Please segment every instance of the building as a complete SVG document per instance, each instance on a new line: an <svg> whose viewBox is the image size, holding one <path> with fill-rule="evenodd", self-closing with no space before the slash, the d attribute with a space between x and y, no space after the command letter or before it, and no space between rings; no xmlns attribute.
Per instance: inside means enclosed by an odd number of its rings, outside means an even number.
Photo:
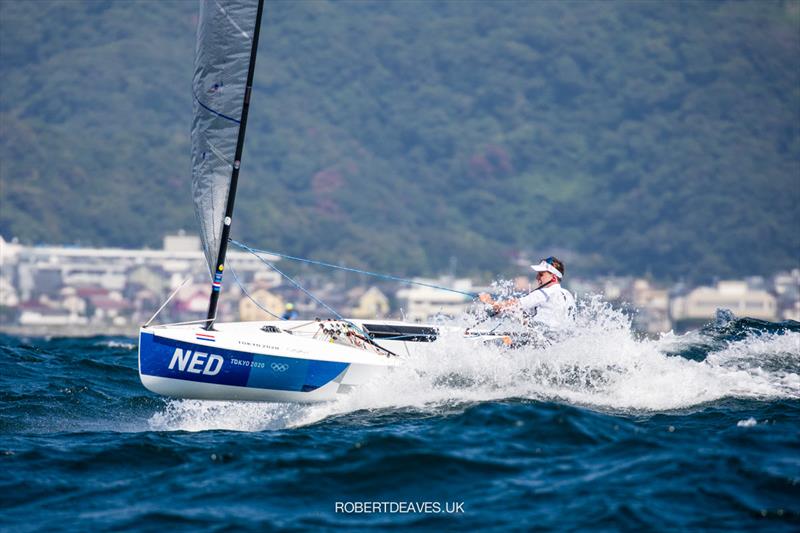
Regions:
<svg viewBox="0 0 800 533"><path fill-rule="evenodd" d="M773 285L774 291L778 298L779 319L784 320L791 320L800 321L800 269L794 269L789 272L781 272L774 276L773 281Z"/></svg>
<svg viewBox="0 0 800 533"><path fill-rule="evenodd" d="M6 242L1 243L3 270L14 269L20 298L25 301L42 293L54 293L64 286L98 286L113 291L124 290L130 272L138 269L137 278L146 278L140 267L144 267L174 278L167 284L174 288L186 277L191 276L210 283L207 264L198 238L178 234L165 236L162 250L41 246L23 246ZM263 274L268 269L259 258L249 253L236 250L229 250L226 262L229 268L234 268L239 279L243 282L251 281L258 272L260 277L279 278L279 274ZM265 261L276 262L278 257L263 255ZM235 283L232 275L225 278L228 283Z"/></svg>
<svg viewBox="0 0 800 533"><path fill-rule="evenodd" d="M397 295L404 318L409 321L423 322L438 316L458 317L464 314L472 302L471 298L467 295L426 286L414 286L409 288L398 290ZM474 292L471 280L467 279L454 279L449 277L436 280L419 278L413 281L447 287L466 292Z"/></svg>
<svg viewBox="0 0 800 533"><path fill-rule="evenodd" d="M781 308L780 313L780 320L792 320L800 322L800 298L795 300L789 301Z"/></svg>
<svg viewBox="0 0 800 533"><path fill-rule="evenodd" d="M9 279L3 276L0 276L0 307L15 307L19 305L19 299L15 288Z"/></svg>
<svg viewBox="0 0 800 533"><path fill-rule="evenodd" d="M390 309L390 303L388 297L376 287L373 286L368 288L361 287L357 287L348 292L348 299L354 303L348 314L353 318L371 319L372 318L383 318L389 315Z"/></svg>
<svg viewBox="0 0 800 533"><path fill-rule="evenodd" d="M669 294L667 289L653 287L647 279L635 279L631 287L632 303L637 311L633 319L633 325L637 330L649 333L659 333L669 331L672 327L669 315Z"/></svg>
<svg viewBox="0 0 800 533"><path fill-rule="evenodd" d="M203 319L207 309L211 286L210 274L198 237L180 233L166 236L161 250L48 246L28 246L0 239L0 316L7 325L70 325L87 321L96 326L128 325L151 316L174 289L189 281L161 313L158 321ZM237 282L278 285L281 276L267 267L262 260L270 262L278 261L278 257L262 254L260 258L250 253L232 249L227 254L224 294L220 301L219 315L237 308L240 292ZM109 294L122 294L122 299L108 298Z"/></svg>
<svg viewBox="0 0 800 533"><path fill-rule="evenodd" d="M284 313L285 305L283 298L279 295L275 294L264 288L259 288L250 293L250 298L246 295L241 298L238 305L239 317L240 321L253 321L274 320L276 316L280 316ZM259 305L268 310L272 315L262 310Z"/></svg>
<svg viewBox="0 0 800 533"><path fill-rule="evenodd" d="M773 284L775 293L779 295L790 294L796 297L800 295L800 268L794 269L789 272L780 272L773 277Z"/></svg>
<svg viewBox="0 0 800 533"><path fill-rule="evenodd" d="M18 324L25 326L73 326L84 325L88 323L88 317L76 315L62 309L53 309L42 306L36 307L26 303L21 306Z"/></svg>
<svg viewBox="0 0 800 533"><path fill-rule="evenodd" d="M675 297L670 303L670 315L676 325L676 329L685 329L695 327L706 323L714 319L717 309L728 309L738 316L767 320L775 320L777 316L777 301L775 296L763 290L751 289L745 281L719 281L715 287L698 287L683 295Z"/></svg>

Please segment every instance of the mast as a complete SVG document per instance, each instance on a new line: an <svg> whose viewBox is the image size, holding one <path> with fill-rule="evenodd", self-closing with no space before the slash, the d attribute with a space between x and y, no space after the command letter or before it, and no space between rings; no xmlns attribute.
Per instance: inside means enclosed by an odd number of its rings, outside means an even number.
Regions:
<svg viewBox="0 0 800 533"><path fill-rule="evenodd" d="M253 36L246 85L243 101L241 117L229 190L227 200L224 219L216 265L213 272L213 279L205 330L212 330L216 316L218 302L219 298L228 242L231 226L240 166L244 143L247 120L256 60L264 0L258 0L257 13Z"/></svg>

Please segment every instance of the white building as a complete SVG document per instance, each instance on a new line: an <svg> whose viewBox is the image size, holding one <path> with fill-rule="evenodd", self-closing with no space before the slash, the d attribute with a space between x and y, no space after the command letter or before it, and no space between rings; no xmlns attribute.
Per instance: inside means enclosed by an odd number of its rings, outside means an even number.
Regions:
<svg viewBox="0 0 800 533"><path fill-rule="evenodd" d="M800 322L800 300L795 300L781 310L780 319L783 320L792 320Z"/></svg>
<svg viewBox="0 0 800 533"><path fill-rule="evenodd" d="M396 295L400 303L401 309L406 320L423 322L438 315L457 317L465 313L472 301L471 297L461 294L424 286L412 286L412 287L399 290ZM463 279L443 278L438 280L418 278L413 281L434 285L443 286L466 292L474 292L471 280L465 278Z"/></svg>
<svg viewBox="0 0 800 533"><path fill-rule="evenodd" d="M36 310L24 309L19 318L19 324L26 326L67 326L84 325L88 323L88 318L84 316L80 316L63 310Z"/></svg>
<svg viewBox="0 0 800 533"><path fill-rule="evenodd" d="M794 269L789 272L781 272L775 275L773 279L774 289L778 295L791 294L796 294L800 293L800 268Z"/></svg>
<svg viewBox="0 0 800 533"><path fill-rule="evenodd" d="M62 286L79 286L90 285L103 287L111 291L119 291L124 288L130 271L138 266L144 266L165 272L173 288L188 276L197 276L201 279L209 277L207 265L197 237L179 234L165 237L162 250L44 246L24 246L13 243L0 242L0 256L4 277L7 270L13 272L20 300L28 300L40 293L56 293ZM243 282L254 278L257 272L262 281L265 276L278 279L272 281L279 283L279 274L272 272L255 255L237 250L228 250L226 265L234 270ZM265 260L271 262L279 261L279 257L264 255ZM232 276L226 276L226 283L235 283Z"/></svg>
<svg viewBox="0 0 800 533"><path fill-rule="evenodd" d="M0 276L0 307L16 307L19 303L19 299L16 290L9 279L4 276Z"/></svg>
<svg viewBox="0 0 800 533"><path fill-rule="evenodd" d="M773 281L774 292L778 295L779 318L782 320L791 320L800 321L800 269L794 269L789 272L781 272L774 276Z"/></svg>
<svg viewBox="0 0 800 533"><path fill-rule="evenodd" d="M670 304L670 311L672 319L676 321L690 321L709 320L714 318L718 308L728 309L738 316L767 320L775 320L777 316L777 302L775 297L766 291L750 289L745 281L719 281L715 287L699 287L682 296L675 297Z"/></svg>
<svg viewBox="0 0 800 533"><path fill-rule="evenodd" d="M634 325L640 330L650 333L657 333L669 331L672 327L669 318L669 295L667 289L653 287L647 279L635 279L631 287L633 305L637 309L637 313L634 317Z"/></svg>

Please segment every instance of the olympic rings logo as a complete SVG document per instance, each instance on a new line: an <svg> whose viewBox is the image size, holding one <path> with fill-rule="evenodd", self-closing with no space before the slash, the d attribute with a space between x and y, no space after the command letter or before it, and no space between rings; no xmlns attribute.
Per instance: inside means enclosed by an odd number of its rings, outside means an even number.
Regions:
<svg viewBox="0 0 800 533"><path fill-rule="evenodd" d="M288 364L280 363L272 363L271 366L272 370L276 372L284 372L288 370L289 366Z"/></svg>

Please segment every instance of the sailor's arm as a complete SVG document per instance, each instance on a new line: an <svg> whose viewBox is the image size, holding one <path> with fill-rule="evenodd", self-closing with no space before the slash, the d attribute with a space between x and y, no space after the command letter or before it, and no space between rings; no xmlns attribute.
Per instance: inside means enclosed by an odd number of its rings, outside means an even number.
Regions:
<svg viewBox="0 0 800 533"><path fill-rule="evenodd" d="M514 298L503 300L498 302L492 299L488 293L481 293L478 297L481 302L488 305L491 305L494 313L498 313L502 311L511 307L517 306L520 300Z"/></svg>
<svg viewBox="0 0 800 533"><path fill-rule="evenodd" d="M547 301L547 297L543 290L534 290L534 291L526 295L518 300L519 304L524 308L528 309L539 306Z"/></svg>

